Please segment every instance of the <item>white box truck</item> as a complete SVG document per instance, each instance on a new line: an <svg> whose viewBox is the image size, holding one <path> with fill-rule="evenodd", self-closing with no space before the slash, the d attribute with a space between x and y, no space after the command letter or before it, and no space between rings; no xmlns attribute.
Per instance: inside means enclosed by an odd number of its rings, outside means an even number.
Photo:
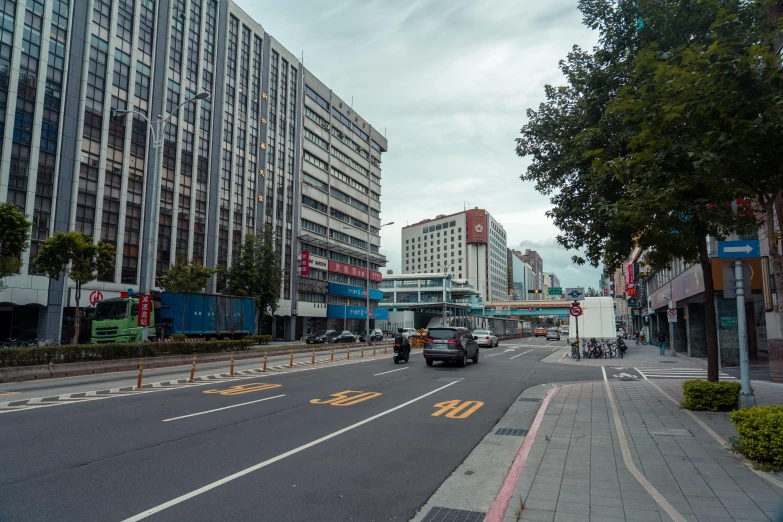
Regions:
<svg viewBox="0 0 783 522"><path fill-rule="evenodd" d="M568 337L570 342L576 341L578 319L579 340L594 338L600 340L605 340L616 339L615 316L613 299L610 297L587 297L579 303L584 312L578 318L571 316Z"/></svg>

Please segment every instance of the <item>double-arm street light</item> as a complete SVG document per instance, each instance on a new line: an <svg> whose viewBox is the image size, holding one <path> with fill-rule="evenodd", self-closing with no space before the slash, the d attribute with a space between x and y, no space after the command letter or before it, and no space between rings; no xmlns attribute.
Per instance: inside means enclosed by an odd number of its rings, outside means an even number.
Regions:
<svg viewBox="0 0 783 522"><path fill-rule="evenodd" d="M156 120L151 120L142 112L135 110L113 110L113 115L133 114L141 117L147 122L152 138L152 148L155 158L155 167L148 170L150 177L147 184L149 195L145 200L145 222L142 234L142 245L144 245L141 276L139 287L139 294L146 294L150 292L152 287L152 276L154 269L153 263L156 257L154 250L154 228L157 194L163 160L163 152L164 132L172 117L178 114L179 109L187 104L210 98L209 92L202 92L186 100L179 105L165 118L160 114ZM139 339L142 343L149 338L149 327L145 326ZM151 155L147 154L147 162Z"/></svg>
<svg viewBox="0 0 783 522"><path fill-rule="evenodd" d="M342 229L353 229L365 232L367 237L366 248L366 316L365 341L369 346L370 340L370 330L369 326L370 316L370 256L371 246L370 242L371 234L370 229L365 230L352 226L343 226ZM378 234L379 236L381 228L394 224L394 222L390 222L379 226Z"/></svg>

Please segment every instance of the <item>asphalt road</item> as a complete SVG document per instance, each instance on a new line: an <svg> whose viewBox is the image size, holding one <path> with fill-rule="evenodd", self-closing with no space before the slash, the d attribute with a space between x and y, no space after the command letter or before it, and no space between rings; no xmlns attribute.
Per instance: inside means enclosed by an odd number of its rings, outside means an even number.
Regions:
<svg viewBox="0 0 783 522"><path fill-rule="evenodd" d="M524 389L538 384L601 379L601 368L539 362L562 343L523 339L503 342L497 349L482 349L480 363L461 368L439 364L427 368L418 352L408 364L394 365L390 356L318 365L309 371L283 370L241 380L12 412L0 416L0 517L1 521L215 520L358 521L409 520L497 422ZM102 375L68 380L68 394L117 386ZM130 376L111 374L124 383ZM47 381L44 395L54 389Z"/></svg>

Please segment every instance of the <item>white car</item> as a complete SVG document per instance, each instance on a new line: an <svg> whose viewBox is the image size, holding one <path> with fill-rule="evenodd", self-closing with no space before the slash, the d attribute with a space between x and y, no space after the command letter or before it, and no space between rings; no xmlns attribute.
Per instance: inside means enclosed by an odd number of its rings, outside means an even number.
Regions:
<svg viewBox="0 0 783 522"><path fill-rule="evenodd" d="M474 338L479 346L489 347L498 346L499 340L492 331L486 330L475 330L473 333Z"/></svg>
<svg viewBox="0 0 783 522"><path fill-rule="evenodd" d="M412 336L418 335L418 331L416 329L412 328L403 328L402 335L404 339L408 340Z"/></svg>

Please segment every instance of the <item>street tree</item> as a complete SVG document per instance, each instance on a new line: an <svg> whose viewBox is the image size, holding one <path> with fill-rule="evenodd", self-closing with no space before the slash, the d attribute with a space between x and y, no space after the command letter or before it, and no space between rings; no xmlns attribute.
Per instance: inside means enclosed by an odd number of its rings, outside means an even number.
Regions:
<svg viewBox="0 0 783 522"><path fill-rule="evenodd" d="M253 297L255 301L256 318L255 319L257 331L260 332L264 320L275 313L279 302L282 279L280 264L280 251L275 247L273 230L271 226L267 225L260 231L260 235L247 233L230 268L223 273L226 283L225 292L231 295Z"/></svg>
<svg viewBox="0 0 783 522"><path fill-rule="evenodd" d="M33 261L36 269L54 280L58 280L63 274L75 283L75 311L74 320L75 328L73 340L74 344L78 343L80 324L80 300L82 286L96 279L101 275L113 270L115 259L115 249L113 245L102 241L95 243L92 238L81 232L73 231L55 233L40 244L38 254Z"/></svg>
<svg viewBox="0 0 783 522"><path fill-rule="evenodd" d="M5 278L19 273L22 263L20 257L29 245L31 223L14 203L0 203L0 293L5 289Z"/></svg>
<svg viewBox="0 0 783 522"><path fill-rule="evenodd" d="M214 269L197 264L188 259L186 254L182 253L177 253L176 262L164 270L158 282L159 287L164 290L176 294L180 294L184 296L184 302L182 314L182 326L181 333L185 334L185 322L188 303L191 294L202 292L208 283L210 278L215 273Z"/></svg>
<svg viewBox="0 0 783 522"><path fill-rule="evenodd" d="M744 29L760 23L761 2L745 2L741 0L706 0L699 2L684 0L581 0L580 5L585 24L599 32L599 42L591 52L575 47L560 66L568 82L564 87L545 86L546 101L536 111L528 110L528 120L517 142L517 153L533 160L521 179L535 182L538 191L550 195L554 208L548 213L562 232L557 241L567 248L585 251L583 256L573 256L574 263L604 264L609 270L620 266L635 246L648 250L645 261L654 270L668 267L674 258L702 265L705 283L705 313L709 380L717 380L717 336L711 266L706 255L706 236L721 238L734 231L750 228L748 216L736 215L723 203L747 194L734 183L716 183L705 169L686 165L689 151L666 148L676 144L672 140L646 149L647 158L635 149L644 133L640 120L625 115L621 98L643 87L638 58L653 52L664 58L688 45L711 45L717 36L714 25L728 12L736 14L736 24ZM722 104L721 100L705 98L705 103Z"/></svg>
<svg viewBox="0 0 783 522"><path fill-rule="evenodd" d="M585 295L587 297L600 297L602 294L597 290L593 287L591 286L586 290Z"/></svg>

